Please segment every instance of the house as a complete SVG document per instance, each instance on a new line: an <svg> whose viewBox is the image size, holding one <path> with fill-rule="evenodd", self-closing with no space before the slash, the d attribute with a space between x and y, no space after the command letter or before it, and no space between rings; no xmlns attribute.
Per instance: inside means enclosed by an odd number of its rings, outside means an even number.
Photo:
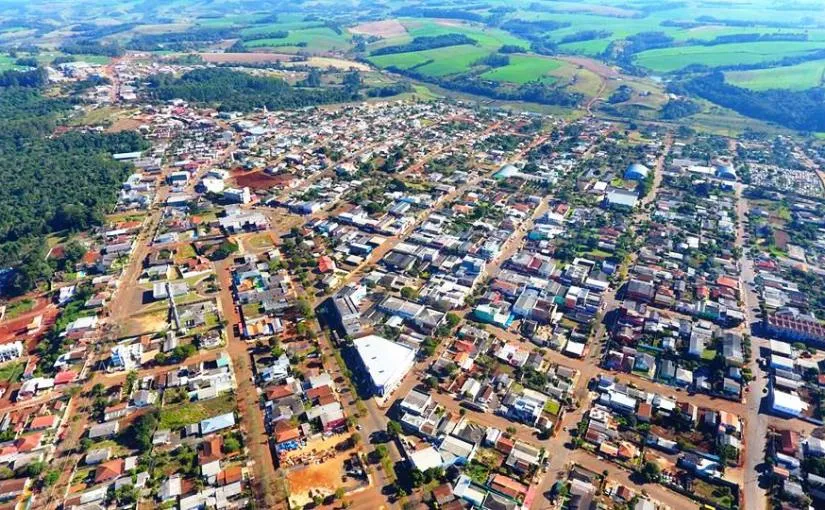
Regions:
<svg viewBox="0 0 825 510"><path fill-rule="evenodd" d="M540 449L520 441L515 442L511 451L504 464L517 472L524 474L529 473L539 464L541 455Z"/></svg>
<svg viewBox="0 0 825 510"><path fill-rule="evenodd" d="M54 427L57 420L57 417L53 415L44 415L35 417L29 425L28 429L31 431L38 431L50 429Z"/></svg>
<svg viewBox="0 0 825 510"><path fill-rule="evenodd" d="M109 406L104 409L104 421L110 421L115 420L123 417L127 415L129 410L127 402L124 402Z"/></svg>
<svg viewBox="0 0 825 510"><path fill-rule="evenodd" d="M89 430L89 438L94 439L102 437L109 437L114 435L119 432L119 422L115 421L108 421L108 422L93 425Z"/></svg>
<svg viewBox="0 0 825 510"><path fill-rule="evenodd" d="M115 459L98 465L95 471L95 483L100 483L106 481L113 480L123 475L125 468L125 463L124 459Z"/></svg>
<svg viewBox="0 0 825 510"><path fill-rule="evenodd" d="M7 500L16 498L24 493L29 489L31 480L28 478L14 478L0 481L0 500Z"/></svg>
<svg viewBox="0 0 825 510"><path fill-rule="evenodd" d="M85 459L85 465L93 465L101 463L109 460L111 456L111 448L100 448L98 449L89 450L86 454Z"/></svg>
<svg viewBox="0 0 825 510"><path fill-rule="evenodd" d="M234 413L231 412L202 420L199 425L201 435L204 436L211 433L228 428L232 427L236 424Z"/></svg>

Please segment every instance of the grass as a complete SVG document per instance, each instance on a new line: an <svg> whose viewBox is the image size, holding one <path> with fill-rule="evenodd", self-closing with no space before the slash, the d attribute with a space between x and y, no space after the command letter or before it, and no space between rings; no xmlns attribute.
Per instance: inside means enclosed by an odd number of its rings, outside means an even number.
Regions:
<svg viewBox="0 0 825 510"><path fill-rule="evenodd" d="M266 249L274 247L271 235L268 233L263 233L252 236L248 241L250 246L256 249Z"/></svg>
<svg viewBox="0 0 825 510"><path fill-rule="evenodd" d="M236 408L234 395L227 394L214 399L198 402L192 402L165 407L160 410L158 429L175 429L199 422L205 419L234 411Z"/></svg>
<svg viewBox="0 0 825 510"><path fill-rule="evenodd" d="M802 90L819 86L823 83L823 75L825 71L825 60L815 60L791 66L744 71L725 72L726 81L734 85L758 91L779 88L793 90Z"/></svg>
<svg viewBox="0 0 825 510"><path fill-rule="evenodd" d="M184 244L179 247L176 254L176 260L181 262L191 258L195 258L197 255L194 248L191 244Z"/></svg>
<svg viewBox="0 0 825 510"><path fill-rule="evenodd" d="M457 46L405 53L376 56L369 59L373 64L383 68L393 66L403 69L415 68L416 71L429 76L442 76L469 71L475 62L488 55L489 51L477 46L467 45Z"/></svg>
<svg viewBox="0 0 825 510"><path fill-rule="evenodd" d="M701 355L701 359L705 361L711 361L715 359L718 352L714 349L704 349Z"/></svg>
<svg viewBox="0 0 825 510"><path fill-rule="evenodd" d="M0 366L0 380L9 383L14 383L19 381L25 369L25 363L19 362L11 362L4 365Z"/></svg>
<svg viewBox="0 0 825 510"><path fill-rule="evenodd" d="M35 305L35 301L31 299L23 299L11 303L6 306L5 317L6 320L10 320L20 316L32 310Z"/></svg>
<svg viewBox="0 0 825 510"><path fill-rule="evenodd" d="M345 35L339 34L327 27L315 27L299 30L290 31L286 38L276 39L259 39L246 42L245 45L251 48L264 47L280 47L283 45L283 51L290 51L290 49L298 49L311 52L325 52L337 50L345 51L351 47ZM306 47L299 48L298 45L306 42Z"/></svg>
<svg viewBox="0 0 825 510"><path fill-rule="evenodd" d="M535 56L515 55L511 55L509 65L493 69L482 74L481 77L485 79L521 84L537 80L553 83L556 78L547 74L563 65L560 61L553 59Z"/></svg>
<svg viewBox="0 0 825 510"><path fill-rule="evenodd" d="M559 414L561 406L559 402L555 400L548 400L544 407L544 411L547 413L555 416Z"/></svg>
<svg viewBox="0 0 825 510"><path fill-rule="evenodd" d="M672 47L650 50L639 53L635 60L636 64L650 69L656 72L665 73L672 72L694 64L712 67L741 64L753 64L777 60L787 57L801 56L824 47L823 43L812 41L783 41L779 42L762 42L738 43L710 46L694 46Z"/></svg>

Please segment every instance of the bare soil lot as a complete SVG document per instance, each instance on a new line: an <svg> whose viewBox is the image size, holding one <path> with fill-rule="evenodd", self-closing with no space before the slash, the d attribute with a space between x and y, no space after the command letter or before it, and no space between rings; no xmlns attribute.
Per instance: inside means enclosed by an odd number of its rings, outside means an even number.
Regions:
<svg viewBox="0 0 825 510"><path fill-rule="evenodd" d="M393 19L394 20L386 20L363 23L350 28L350 32L357 34L370 35L387 38L392 37L405 35L407 32L405 27L398 21Z"/></svg>
<svg viewBox="0 0 825 510"><path fill-rule="evenodd" d="M278 53L252 52L248 53L201 53L200 55L206 63L236 63L240 64L247 63L256 63L277 62L279 61L288 62L295 56L286 54Z"/></svg>

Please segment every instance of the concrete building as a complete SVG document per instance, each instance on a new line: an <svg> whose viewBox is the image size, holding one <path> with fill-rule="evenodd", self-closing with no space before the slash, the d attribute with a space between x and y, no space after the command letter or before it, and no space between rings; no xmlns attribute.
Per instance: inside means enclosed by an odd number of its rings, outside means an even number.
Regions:
<svg viewBox="0 0 825 510"><path fill-rule="evenodd" d="M379 396L387 396L398 386L408 371L412 368L415 358L415 351L408 347L391 341L376 335L370 335L353 341L363 366L370 378L375 394Z"/></svg>

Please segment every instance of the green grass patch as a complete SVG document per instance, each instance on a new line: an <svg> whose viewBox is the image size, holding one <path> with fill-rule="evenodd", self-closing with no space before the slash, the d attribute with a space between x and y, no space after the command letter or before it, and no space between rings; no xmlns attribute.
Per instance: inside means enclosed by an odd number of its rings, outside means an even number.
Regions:
<svg viewBox="0 0 825 510"><path fill-rule="evenodd" d="M311 52L324 52L336 50L344 51L350 49L350 43L345 35L339 34L327 27L317 27L300 30L290 31L288 37L277 39L259 39L246 42L245 45L251 48L262 47L284 47L286 52L290 48L295 48ZM303 48L298 46L304 44Z"/></svg>
<svg viewBox="0 0 825 510"><path fill-rule="evenodd" d="M548 400L544 407L544 412L556 416L560 413L561 405L557 400L552 400Z"/></svg>
<svg viewBox="0 0 825 510"><path fill-rule="evenodd" d="M482 74L481 77L485 79L521 84L538 80L547 83L556 82L556 78L547 74L552 71L561 67L562 63L557 60L537 56L511 55L509 65L493 69Z"/></svg>
<svg viewBox="0 0 825 510"><path fill-rule="evenodd" d="M791 66L744 71L733 71L725 73L726 81L734 85L758 91L772 89L802 90L820 86L823 82L823 75L825 71L825 60L815 60Z"/></svg>
<svg viewBox="0 0 825 510"><path fill-rule="evenodd" d="M10 303L6 306L5 317L6 320L10 320L18 317L32 310L35 305L35 301L27 298Z"/></svg>
<svg viewBox="0 0 825 510"><path fill-rule="evenodd" d="M713 67L742 64L754 64L773 61L788 57L795 57L803 55L824 47L823 43L814 41L779 41L775 42L761 42L737 43L709 46L694 46L672 47L650 50L639 53L634 62L639 65L661 73L672 72L693 64Z"/></svg>
<svg viewBox="0 0 825 510"><path fill-rule="evenodd" d="M385 68L390 66L394 66L403 69L415 68L416 71L429 76L442 76L460 73L468 71L476 61L488 55L489 51L477 46L466 45L457 46L405 53L385 55L370 57L370 61L379 67Z"/></svg>
<svg viewBox="0 0 825 510"><path fill-rule="evenodd" d="M0 367L0 380L9 383L14 383L19 381L25 369L25 363L14 361L1 366Z"/></svg>
<svg viewBox="0 0 825 510"><path fill-rule="evenodd" d="M227 394L216 398L200 402L192 402L164 407L160 410L158 429L175 429L190 425L215 416L232 412L236 409L235 400L235 396L231 394Z"/></svg>
<svg viewBox="0 0 825 510"><path fill-rule="evenodd" d="M717 351L714 349L704 349L701 355L701 359L707 361L711 361L715 359L717 355Z"/></svg>

